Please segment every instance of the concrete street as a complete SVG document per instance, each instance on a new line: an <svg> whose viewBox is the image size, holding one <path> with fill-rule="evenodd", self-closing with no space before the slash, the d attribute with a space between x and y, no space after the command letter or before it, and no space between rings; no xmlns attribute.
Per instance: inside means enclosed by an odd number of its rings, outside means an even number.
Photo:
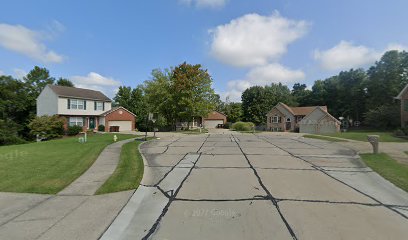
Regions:
<svg viewBox="0 0 408 240"><path fill-rule="evenodd" d="M140 146L145 158L145 173L142 184L101 239L284 239L405 239L408 235L408 194L386 181L362 163L355 151L340 144L311 139L304 139L298 135L265 133L255 135L225 132L202 135L164 135L161 140L147 143Z"/></svg>

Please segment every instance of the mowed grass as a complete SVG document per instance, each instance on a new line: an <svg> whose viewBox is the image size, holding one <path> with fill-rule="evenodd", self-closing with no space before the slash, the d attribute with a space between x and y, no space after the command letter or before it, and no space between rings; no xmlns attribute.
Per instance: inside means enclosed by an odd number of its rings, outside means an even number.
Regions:
<svg viewBox="0 0 408 240"><path fill-rule="evenodd" d="M407 139L400 138L393 136L392 132L371 131L367 130L351 130L353 131L335 133L333 134L324 134L327 136L342 138L360 141L364 141L367 142L367 135L379 135L380 137L380 142L408 142Z"/></svg>
<svg viewBox="0 0 408 240"><path fill-rule="evenodd" d="M400 163L393 159L388 155L384 153L379 154L360 154L361 157L366 164L372 169L386 179L398 187L402 189L408 193L408 165Z"/></svg>
<svg viewBox="0 0 408 240"><path fill-rule="evenodd" d="M113 142L113 134L95 134L88 136L88 142L83 144L79 143L77 137L68 138L36 143L0 147L0 191L7 192L20 192L50 194L55 194L67 186L86 171L94 162L105 147ZM135 137L134 135L127 135L117 134L118 141Z"/></svg>
<svg viewBox="0 0 408 240"><path fill-rule="evenodd" d="M120 160L117 167L114 172L110 177L98 190L95 194L102 194L114 192L124 191L126 190L137 189L141 180L143 176L144 166L143 160L138 148L142 141L137 140L128 143L122 146L122 148L120 156Z"/></svg>
<svg viewBox="0 0 408 240"><path fill-rule="evenodd" d="M347 142L347 140L346 140L335 138L319 135L312 135L306 134L308 135L303 135L304 138L307 138L316 139L328 141L335 142Z"/></svg>

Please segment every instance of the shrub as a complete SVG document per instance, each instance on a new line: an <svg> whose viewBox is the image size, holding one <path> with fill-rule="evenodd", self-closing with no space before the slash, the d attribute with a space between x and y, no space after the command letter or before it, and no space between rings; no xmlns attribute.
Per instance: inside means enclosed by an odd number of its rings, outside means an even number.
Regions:
<svg viewBox="0 0 408 240"><path fill-rule="evenodd" d="M19 125L12 121L8 120L0 120L0 145L6 145L19 144L26 143L26 141L19 136L18 135L18 131L21 127Z"/></svg>
<svg viewBox="0 0 408 240"><path fill-rule="evenodd" d="M51 139L55 138L62 137L64 130L63 125L64 127L64 120L57 116L57 115L52 116L48 116L44 115L46 116L35 117L27 126L31 129L30 134L34 135L35 136L39 135L38 136L43 139Z"/></svg>
<svg viewBox="0 0 408 240"><path fill-rule="evenodd" d="M373 127L377 129L394 129L400 125L400 107L397 105L383 105L375 109L369 110L369 111L365 113L365 124L369 126Z"/></svg>
<svg viewBox="0 0 408 240"><path fill-rule="evenodd" d="M105 131L105 126L103 125L99 125L98 127L98 131L102 131L101 132Z"/></svg>
<svg viewBox="0 0 408 240"><path fill-rule="evenodd" d="M233 130L238 131L249 131L254 130L252 129L256 126L251 122L238 122L234 123L231 127Z"/></svg>
<svg viewBox="0 0 408 240"><path fill-rule="evenodd" d="M394 135L398 137L405 136L406 135L403 130L399 129L395 131L394 130Z"/></svg>
<svg viewBox="0 0 408 240"><path fill-rule="evenodd" d="M82 127L80 126L75 125L73 126L69 126L67 131L67 135L72 136L78 135L82 130Z"/></svg>

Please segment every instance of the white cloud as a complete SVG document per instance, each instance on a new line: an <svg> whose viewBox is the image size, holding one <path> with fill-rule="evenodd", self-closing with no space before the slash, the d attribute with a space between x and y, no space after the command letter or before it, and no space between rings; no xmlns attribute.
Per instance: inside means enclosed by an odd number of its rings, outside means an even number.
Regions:
<svg viewBox="0 0 408 240"><path fill-rule="evenodd" d="M27 71L23 70L24 69L15 68L14 70L13 68L14 74L14 76L19 79L22 79L28 74Z"/></svg>
<svg viewBox="0 0 408 240"><path fill-rule="evenodd" d="M199 8L221 8L225 6L228 1L229 0L178 0L183 4L185 4L190 6L193 5Z"/></svg>
<svg viewBox="0 0 408 240"><path fill-rule="evenodd" d="M404 50L408 49L407 47L399 44L391 44L383 50L378 50L361 45L356 45L351 42L345 41L341 41L340 43L333 47L329 49L321 51L322 50L315 50L314 55L314 59L318 61L323 69L328 70L345 70L351 68L356 68L366 66L373 63L381 58L381 57L386 51L393 50Z"/></svg>
<svg viewBox="0 0 408 240"><path fill-rule="evenodd" d="M88 75L84 76L73 76L69 78L75 85L76 87L83 88L91 89L101 91L108 95L109 96L113 96L117 90L117 89L121 84L121 82L114 79L110 77L106 77L94 72L90 72Z"/></svg>
<svg viewBox="0 0 408 240"><path fill-rule="evenodd" d="M227 24L218 26L210 31L212 35L211 50L211 54L216 58L222 62L229 65L241 67L264 65L272 61L277 61L281 56L287 52L288 45L300 38L307 32L310 24L305 21L299 21L291 20L283 17L277 12L269 16L263 16L256 14L248 14L233 20Z"/></svg>
<svg viewBox="0 0 408 240"><path fill-rule="evenodd" d="M293 70L281 65L276 63L272 63L267 65L256 67L250 70L246 76L244 80L235 80L227 82L228 90L220 95L225 99L225 97L229 96L231 101L240 101L242 92L248 88L255 85L262 86L269 85L273 83L278 83L287 84L296 82L301 81L305 79L305 75L303 71L299 70Z"/></svg>
<svg viewBox="0 0 408 240"><path fill-rule="evenodd" d="M63 61L63 57L52 50L48 49L43 42L45 38L49 37L47 33L35 31L27 28L23 26L19 25L0 24L0 45L4 48L24 55L37 60L47 63L60 63Z"/></svg>
<svg viewBox="0 0 408 240"><path fill-rule="evenodd" d="M1 69L0 71L0 76L6 75L5 74Z"/></svg>

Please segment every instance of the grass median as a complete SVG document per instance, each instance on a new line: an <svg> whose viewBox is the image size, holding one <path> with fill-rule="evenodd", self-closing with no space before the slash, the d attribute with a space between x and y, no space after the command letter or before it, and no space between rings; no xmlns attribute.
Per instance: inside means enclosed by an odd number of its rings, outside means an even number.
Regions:
<svg viewBox="0 0 408 240"><path fill-rule="evenodd" d="M327 136L341 138L349 139L354 140L367 142L367 135L379 135L380 137L379 141L382 142L408 142L407 139L395 137L392 132L379 131L363 130L350 130L352 131L334 133L332 134L324 134Z"/></svg>
<svg viewBox="0 0 408 240"><path fill-rule="evenodd" d="M316 139L328 141L335 142L347 142L347 140L346 140L330 137L318 135L314 135L306 134L308 135L303 135L304 138L307 138Z"/></svg>
<svg viewBox="0 0 408 240"><path fill-rule="evenodd" d="M361 157L366 164L372 169L380 175L398 187L402 189L408 193L408 165L400 163L395 160L388 155L384 153L379 154L360 154Z"/></svg>
<svg viewBox="0 0 408 240"><path fill-rule="evenodd" d="M102 194L123 191L137 189L143 176L144 166L143 160L138 148L142 141L136 140L123 145L122 148L118 165L114 172L110 177L98 190L95 194Z"/></svg>
<svg viewBox="0 0 408 240"><path fill-rule="evenodd" d="M0 191L5 192L19 192L32 193L55 194L63 189L84 173L94 162L105 147L113 143L113 134L89 134L87 143L79 143L77 137L73 137L36 143L32 143L19 145L4 146L0 147ZM118 141L136 137L133 135L116 134Z"/></svg>

